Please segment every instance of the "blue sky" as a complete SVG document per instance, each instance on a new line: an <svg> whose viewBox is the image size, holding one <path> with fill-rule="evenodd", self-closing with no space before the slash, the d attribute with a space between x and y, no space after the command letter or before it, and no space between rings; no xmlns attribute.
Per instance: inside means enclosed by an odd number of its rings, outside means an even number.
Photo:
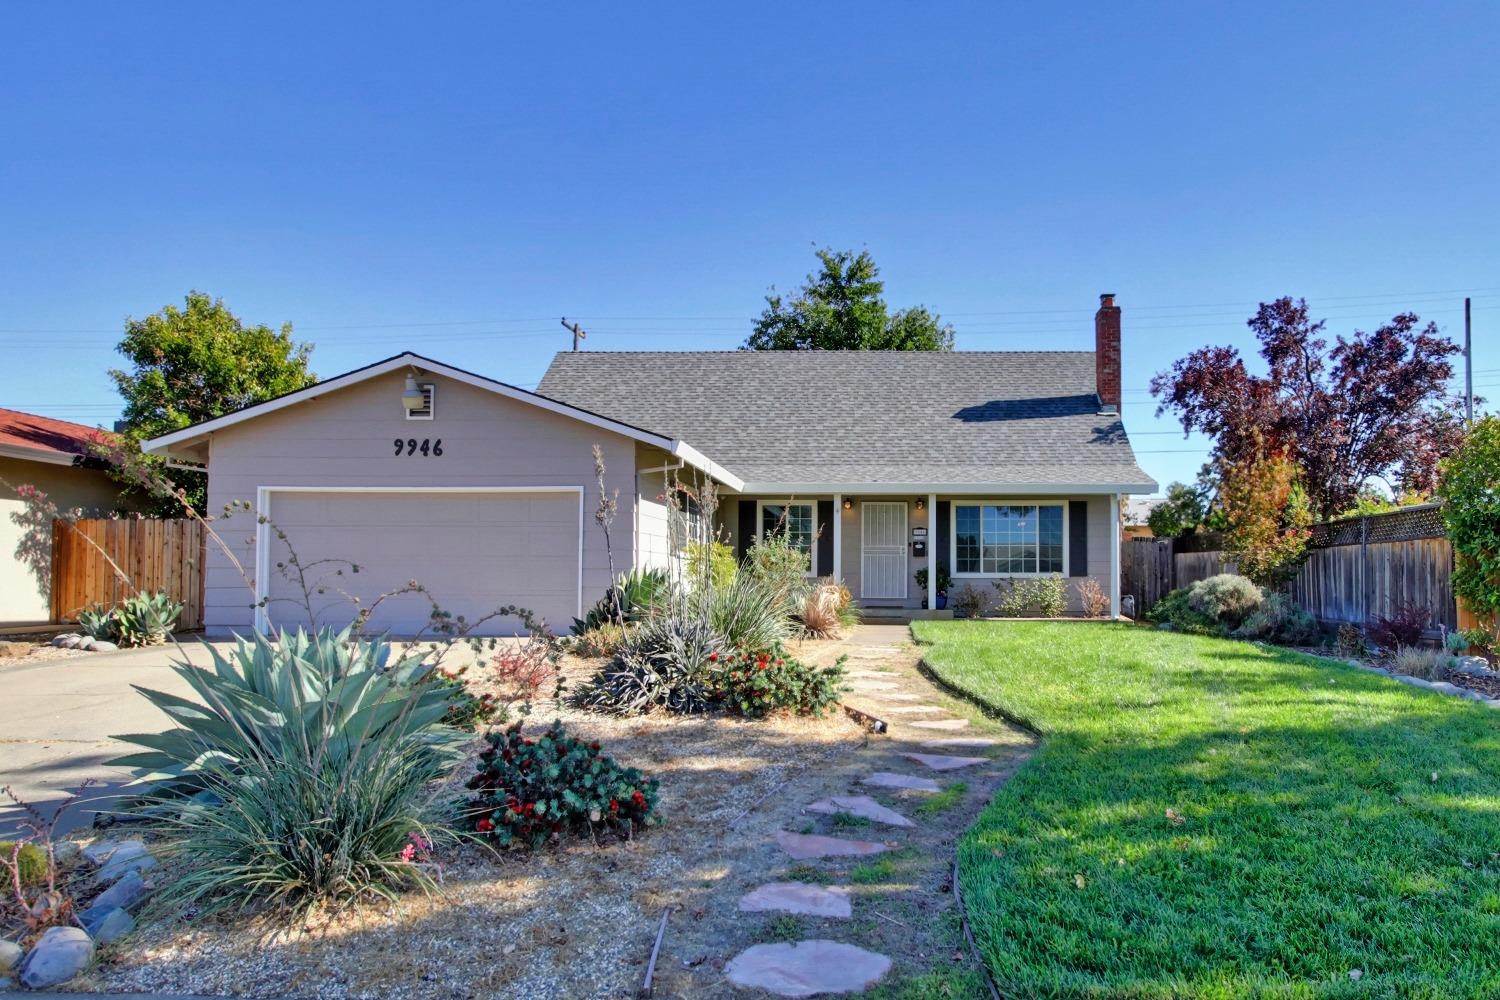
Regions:
<svg viewBox="0 0 1500 1000"><path fill-rule="evenodd" d="M1408 308L1461 337L1461 297L1474 296L1478 390L1500 398L1500 232L1498 5L1071 5L932 4L576 5L532 12L488 4L362 5L4 5L0 19L0 405L107 425L119 402L106 375L124 317L145 315L197 288L222 297L245 320L294 324L324 376L409 348L526 386L567 341L559 316L582 320L592 349L732 348L743 340L769 286L793 287L811 267L813 246L869 247L882 268L892 305L928 304L955 324L960 348L1090 348L1097 293L1115 291L1124 310L1126 415L1143 466L1163 483L1193 475L1205 451L1158 418L1144 390L1151 374L1202 343L1248 343L1243 321L1263 298L1304 294L1334 332L1367 327Z"/></svg>

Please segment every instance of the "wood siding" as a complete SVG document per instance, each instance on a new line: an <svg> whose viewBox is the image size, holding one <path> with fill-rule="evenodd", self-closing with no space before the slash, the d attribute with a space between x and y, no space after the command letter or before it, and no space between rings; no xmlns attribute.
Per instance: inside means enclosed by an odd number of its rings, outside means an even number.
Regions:
<svg viewBox="0 0 1500 1000"><path fill-rule="evenodd" d="M205 534L201 523L186 519L83 519L73 522L58 518L53 524L53 550L52 618L57 621L76 621L79 610L97 606L109 608L140 592L154 593L163 591L185 606L176 628L186 631L203 628L203 601Z"/></svg>

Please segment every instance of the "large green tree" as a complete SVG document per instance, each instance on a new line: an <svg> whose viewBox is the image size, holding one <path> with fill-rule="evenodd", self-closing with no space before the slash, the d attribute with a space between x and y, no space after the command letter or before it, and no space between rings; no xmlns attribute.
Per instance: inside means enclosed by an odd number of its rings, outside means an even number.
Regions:
<svg viewBox="0 0 1500 1000"><path fill-rule="evenodd" d="M317 377L307 368L312 344L294 342L290 322L277 330L265 325L246 325L219 300L194 290L186 296L183 308L171 304L144 319L127 319L125 334L117 348L130 364L129 370L115 369L109 372L125 402L122 427L125 436L136 441L164 434L313 384ZM203 475L187 472L171 476L201 511L206 484ZM180 505L177 510L163 509L162 514L181 514Z"/></svg>
<svg viewBox="0 0 1500 1000"><path fill-rule="evenodd" d="M884 299L878 268L868 251L840 251L818 249L819 268L807 276L805 284L787 299L773 291L766 298L766 306L742 350L953 350L954 330L934 313L921 306L891 312Z"/></svg>

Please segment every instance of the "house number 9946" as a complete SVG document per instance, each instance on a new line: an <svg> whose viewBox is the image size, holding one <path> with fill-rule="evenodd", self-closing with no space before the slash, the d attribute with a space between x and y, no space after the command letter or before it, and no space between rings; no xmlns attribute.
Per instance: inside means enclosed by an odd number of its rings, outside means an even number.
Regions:
<svg viewBox="0 0 1500 1000"><path fill-rule="evenodd" d="M394 456L399 457L404 454L410 456L419 453L424 456L439 457L443 456L442 439L417 439L413 438L403 439L398 438L393 440L394 450Z"/></svg>

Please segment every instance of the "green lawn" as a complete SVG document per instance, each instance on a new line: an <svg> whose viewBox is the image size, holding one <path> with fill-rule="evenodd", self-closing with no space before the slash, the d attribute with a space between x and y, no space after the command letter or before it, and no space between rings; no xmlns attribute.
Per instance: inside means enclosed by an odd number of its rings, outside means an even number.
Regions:
<svg viewBox="0 0 1500 1000"><path fill-rule="evenodd" d="M1040 622L916 622L912 627L934 672L954 689L1043 734L1042 747L977 820L960 847L961 881L976 935L1002 993L1019 997L1498 997L1500 984L1500 710L1402 685L1339 663L1241 643L1112 624Z"/></svg>

